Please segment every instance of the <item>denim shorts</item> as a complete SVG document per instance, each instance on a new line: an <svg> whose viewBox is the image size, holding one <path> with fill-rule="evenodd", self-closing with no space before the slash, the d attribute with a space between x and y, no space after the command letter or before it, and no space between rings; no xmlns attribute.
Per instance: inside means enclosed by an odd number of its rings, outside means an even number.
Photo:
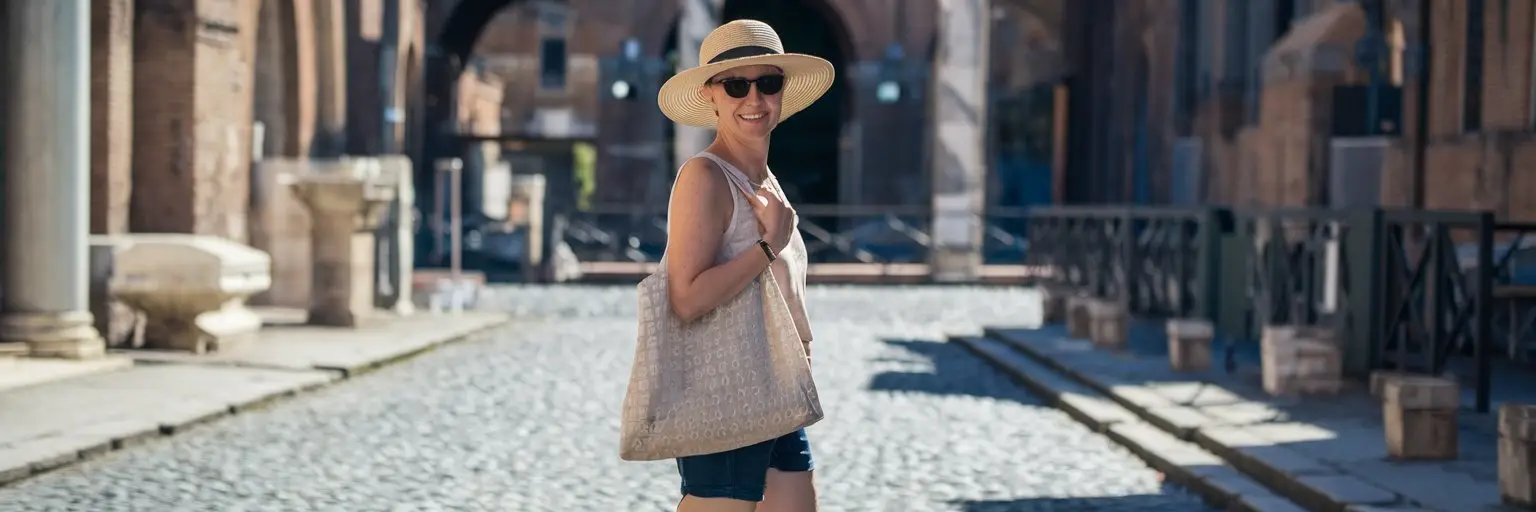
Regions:
<svg viewBox="0 0 1536 512"><path fill-rule="evenodd" d="M801 429L778 438L725 452L677 458L682 494L703 498L727 498L755 502L762 502L766 485L766 475L769 468L787 472L807 472L813 469L812 455L805 431Z"/></svg>

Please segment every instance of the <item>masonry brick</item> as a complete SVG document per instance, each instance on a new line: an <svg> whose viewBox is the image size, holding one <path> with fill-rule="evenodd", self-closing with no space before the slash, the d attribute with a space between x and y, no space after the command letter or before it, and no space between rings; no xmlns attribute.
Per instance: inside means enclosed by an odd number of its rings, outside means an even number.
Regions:
<svg viewBox="0 0 1536 512"><path fill-rule="evenodd" d="M135 28L133 197L130 210L130 227L136 232L175 232L223 236L238 241L245 241L249 182L252 77L256 3L213 0L139 0Z"/></svg>
<svg viewBox="0 0 1536 512"><path fill-rule="evenodd" d="M92 0L91 59L92 68L91 101L91 232L99 234L123 233L127 231L132 182L131 170L133 150L132 124L133 102L133 47L134 2L130 0Z"/></svg>

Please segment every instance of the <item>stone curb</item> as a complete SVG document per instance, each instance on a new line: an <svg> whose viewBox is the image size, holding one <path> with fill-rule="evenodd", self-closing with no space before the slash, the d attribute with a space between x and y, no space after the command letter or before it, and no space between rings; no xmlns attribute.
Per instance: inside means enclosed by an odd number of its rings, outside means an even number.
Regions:
<svg viewBox="0 0 1536 512"><path fill-rule="evenodd" d="M87 461L114 451L140 445L158 438L168 437L231 415L256 411L295 397L422 355L442 346L476 337L514 322L515 318L508 314L473 328L453 331L420 346L367 363L345 368L316 366L313 370L325 373L296 385L253 396L237 403L214 406L198 404L171 411L169 421L125 421L115 420L83 427L76 431L30 440L22 444L0 447L0 459L21 459L23 463L0 467L0 489L39 475ZM195 365L199 363L172 363L158 362L153 364L176 364ZM216 364L210 366L240 367Z"/></svg>
<svg viewBox="0 0 1536 512"><path fill-rule="evenodd" d="M1188 440L1221 458L1226 463L1307 510L1338 512L1374 510L1428 510L1405 505L1403 496L1359 480L1353 476L1338 474L1321 474L1297 467L1297 462L1309 467L1323 464L1299 454L1276 461L1254 456L1243 449L1244 445L1234 445L1225 441L1225 431L1209 431L1200 426L1182 424L1177 416L1159 414L1090 375L1076 370L1027 344L1013 339L994 328L985 328L984 336L1012 348L1048 368L1068 377L1073 381L1100 393L1138 418L1172 436ZM1181 409L1173 406L1168 412L1175 413Z"/></svg>
<svg viewBox="0 0 1536 512"><path fill-rule="evenodd" d="M1239 512L1290 512L1306 510L1277 495L1224 462L1217 456L1192 443L1179 439L1140 419L1134 413L1094 390L1062 374L1017 353L1002 342L980 337L951 337L948 341L961 345L999 369L1022 385L1071 417L1128 449L1167 477L1168 481L1186 487L1198 495L1209 505L1220 510Z"/></svg>

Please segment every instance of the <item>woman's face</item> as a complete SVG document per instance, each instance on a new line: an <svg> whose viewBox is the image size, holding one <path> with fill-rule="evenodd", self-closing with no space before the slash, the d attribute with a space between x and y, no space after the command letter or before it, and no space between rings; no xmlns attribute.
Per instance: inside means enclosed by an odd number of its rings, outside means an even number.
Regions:
<svg viewBox="0 0 1536 512"><path fill-rule="evenodd" d="M775 66L756 65L730 69L712 77L706 89L716 108L718 118L717 129L750 138L766 138L779 121L784 77L782 71ZM764 94L764 82L772 94Z"/></svg>

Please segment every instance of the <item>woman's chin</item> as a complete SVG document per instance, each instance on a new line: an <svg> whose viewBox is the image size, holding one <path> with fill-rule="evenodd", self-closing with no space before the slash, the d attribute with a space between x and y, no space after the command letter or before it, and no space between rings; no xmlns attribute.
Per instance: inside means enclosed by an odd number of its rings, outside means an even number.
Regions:
<svg viewBox="0 0 1536 512"><path fill-rule="evenodd" d="M773 131L773 124L767 121L747 122L738 119L735 132L744 137L751 138L765 138Z"/></svg>

